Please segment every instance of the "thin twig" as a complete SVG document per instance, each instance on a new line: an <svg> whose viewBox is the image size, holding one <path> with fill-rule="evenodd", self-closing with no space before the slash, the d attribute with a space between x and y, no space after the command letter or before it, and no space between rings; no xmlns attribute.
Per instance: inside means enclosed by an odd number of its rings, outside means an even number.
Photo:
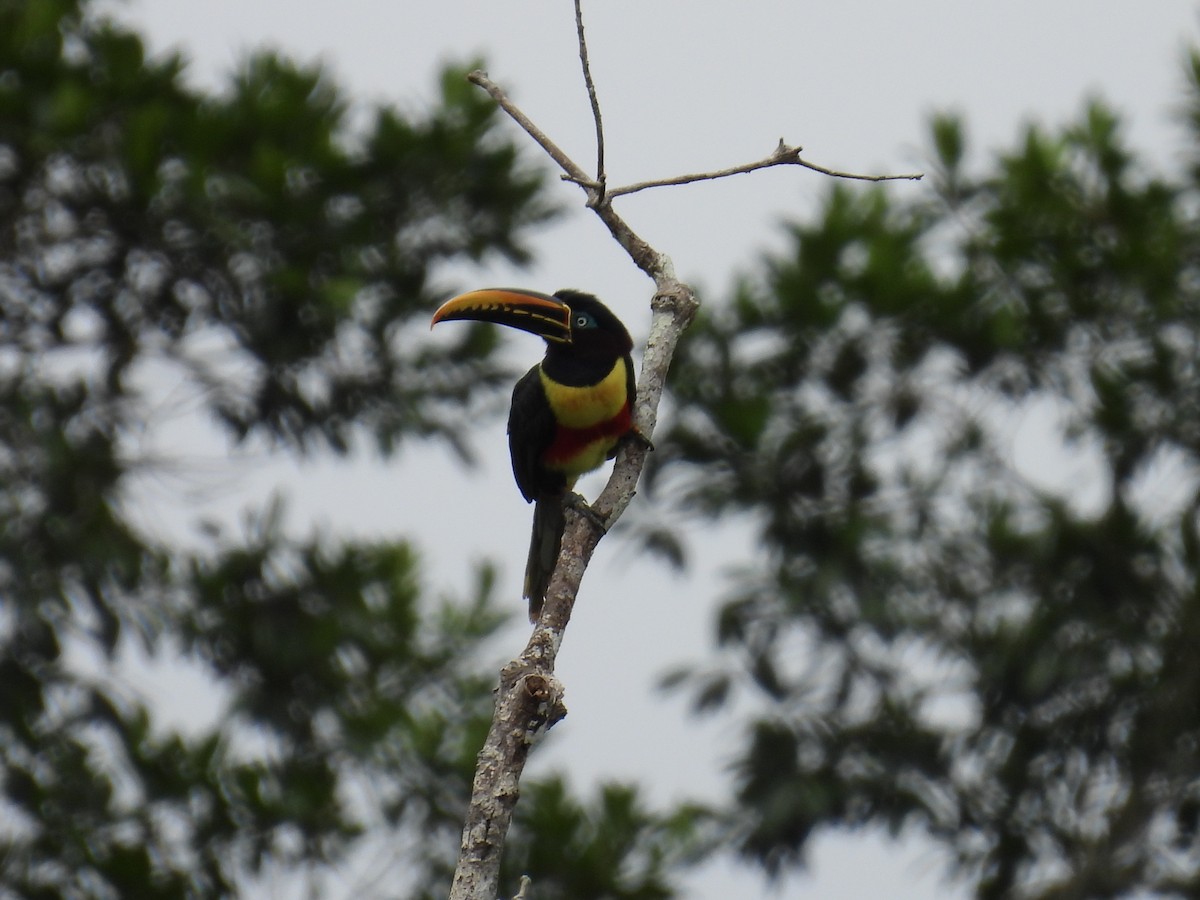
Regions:
<svg viewBox="0 0 1200 900"><path fill-rule="evenodd" d="M574 0L576 24L580 59L584 78L592 110L596 133L597 162L595 183L599 193L599 202L603 200L606 189L605 147L601 112L593 79L591 73L581 8L581 0Z"/></svg>
<svg viewBox="0 0 1200 900"><path fill-rule="evenodd" d="M757 161L714 171L682 175L669 178L644 181L608 190L606 195L610 198L636 193L650 188L682 185L701 181L718 179L771 167L786 165L797 165L832 177L873 182L900 180L922 180L923 173L868 175L837 171L807 161L799 156L803 148L787 146L782 139L775 151L767 157ZM575 178L565 173L564 179L575 183Z"/></svg>
<svg viewBox="0 0 1200 900"><path fill-rule="evenodd" d="M794 164L831 177L870 182L879 182L901 180L909 180L918 181L923 179L924 173L916 173L869 175L844 172L828 168L797 158Z"/></svg>
<svg viewBox="0 0 1200 900"><path fill-rule="evenodd" d="M512 102L500 87L490 80L485 71L475 70L466 76L470 82L482 88L489 93L499 106L530 135L564 171L572 181L592 191L596 190L596 185L583 170L518 108Z"/></svg>
<svg viewBox="0 0 1200 900"><path fill-rule="evenodd" d="M659 291L664 291L663 277L669 274L673 278L669 262L633 231L614 210L610 202L611 196L602 194L599 185L594 181L520 110L500 87L490 80L485 72L477 70L468 74L468 80L487 91L499 106L524 130L533 138L564 171L571 181L583 187L588 195L587 205L591 207L639 268L654 280ZM672 285L666 284L666 289L672 289Z"/></svg>

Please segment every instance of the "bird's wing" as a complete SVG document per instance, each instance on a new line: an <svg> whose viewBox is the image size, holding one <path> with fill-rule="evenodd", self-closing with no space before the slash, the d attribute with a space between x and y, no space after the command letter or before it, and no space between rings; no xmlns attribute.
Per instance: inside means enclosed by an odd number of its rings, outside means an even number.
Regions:
<svg viewBox="0 0 1200 900"><path fill-rule="evenodd" d="M562 477L546 470L542 463L542 455L553 440L556 426L554 417L540 380L539 367L535 365L515 385L509 414L508 429L511 459L516 482L526 500L530 503L546 490L562 489ZM556 484L546 483L551 478Z"/></svg>

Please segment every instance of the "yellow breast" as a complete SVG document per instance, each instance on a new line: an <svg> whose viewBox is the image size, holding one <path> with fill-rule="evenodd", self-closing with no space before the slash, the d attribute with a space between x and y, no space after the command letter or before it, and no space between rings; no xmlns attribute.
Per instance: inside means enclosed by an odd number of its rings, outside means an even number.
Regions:
<svg viewBox="0 0 1200 900"><path fill-rule="evenodd" d="M561 384L548 378L544 371L539 372L543 389L557 422L567 428L584 429L612 419L620 413L627 401L627 373L624 359L619 357L610 373L596 384L585 386L570 386Z"/></svg>

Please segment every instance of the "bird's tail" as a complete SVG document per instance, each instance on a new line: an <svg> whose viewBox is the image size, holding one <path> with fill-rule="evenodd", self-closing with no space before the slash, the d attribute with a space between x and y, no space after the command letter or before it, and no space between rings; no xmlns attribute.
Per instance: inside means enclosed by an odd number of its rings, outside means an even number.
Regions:
<svg viewBox="0 0 1200 900"><path fill-rule="evenodd" d="M558 557L565 525L565 517L562 493L538 495L534 508L532 531L524 585L524 595L529 601L530 622L536 622L540 616L547 588Z"/></svg>

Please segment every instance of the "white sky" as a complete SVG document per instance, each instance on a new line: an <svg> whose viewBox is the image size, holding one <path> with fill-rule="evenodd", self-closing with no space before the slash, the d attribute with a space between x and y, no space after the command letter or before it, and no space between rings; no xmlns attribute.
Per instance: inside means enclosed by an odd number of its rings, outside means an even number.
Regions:
<svg viewBox="0 0 1200 900"><path fill-rule="evenodd" d="M605 118L610 185L736 164L763 157L783 137L816 163L857 172L926 169L926 122L933 111L956 110L964 114L977 165L1014 142L1019 124L1033 120L1055 125L1078 113L1086 96L1100 95L1121 111L1134 144L1166 167L1178 162L1184 141L1170 119L1182 96L1182 58L1200 20L1191 0L846 0L818 3L777 0L591 0L584 5L592 65ZM438 64L484 56L490 74L585 170L593 167L592 122L579 71L572 7L568 0L338 0L109 0L117 15L147 34L152 50L180 47L193 60L189 77L210 88L250 49L268 43L304 60L322 59L357 98L418 108L431 98ZM695 534L693 576L677 580L611 540L602 544L587 577L559 664L571 713L531 764L531 772L563 769L580 788L602 777L636 778L660 801L715 793L734 744L721 722L691 723L680 701L663 699L652 687L665 668L704 656L722 568L754 539L734 522L719 533ZM382 465L367 458L304 467L258 454L227 462L220 444L200 445L187 426L173 422L146 441L224 473L203 497L205 513L236 523L238 510L278 487L292 496L289 521L294 530L407 535L419 540L432 586L466 586L463 557L506 559L504 575L516 608L530 513L510 482L502 421L475 440L486 466L469 472L442 462L441 448L415 448ZM720 297L736 272L750 270L764 250L781 245L779 222L808 215L827 184L813 173L787 167L702 185L652 191L617 203L627 220L705 294ZM941 882L942 857L919 839L892 846L875 837L828 835L812 842L810 871L770 889L722 864L690 880L690 895L702 900L735 897L926 900L966 896ZM645 336L650 285L589 214L578 209L538 235L536 267L520 274L502 267L444 272L448 286L465 288L512 282L545 291L574 286L597 293L619 312L636 336ZM186 531L197 507L170 482L145 486L142 516L155 527ZM506 659L523 647L523 613L496 653ZM160 671L147 692L181 690L184 680ZM444 472L438 500L431 496L429 466ZM532 362L541 350L532 339L516 348ZM578 205L579 191L564 184L559 199ZM928 186L895 184L896 194L926 192ZM594 496L595 475L582 489Z"/></svg>

